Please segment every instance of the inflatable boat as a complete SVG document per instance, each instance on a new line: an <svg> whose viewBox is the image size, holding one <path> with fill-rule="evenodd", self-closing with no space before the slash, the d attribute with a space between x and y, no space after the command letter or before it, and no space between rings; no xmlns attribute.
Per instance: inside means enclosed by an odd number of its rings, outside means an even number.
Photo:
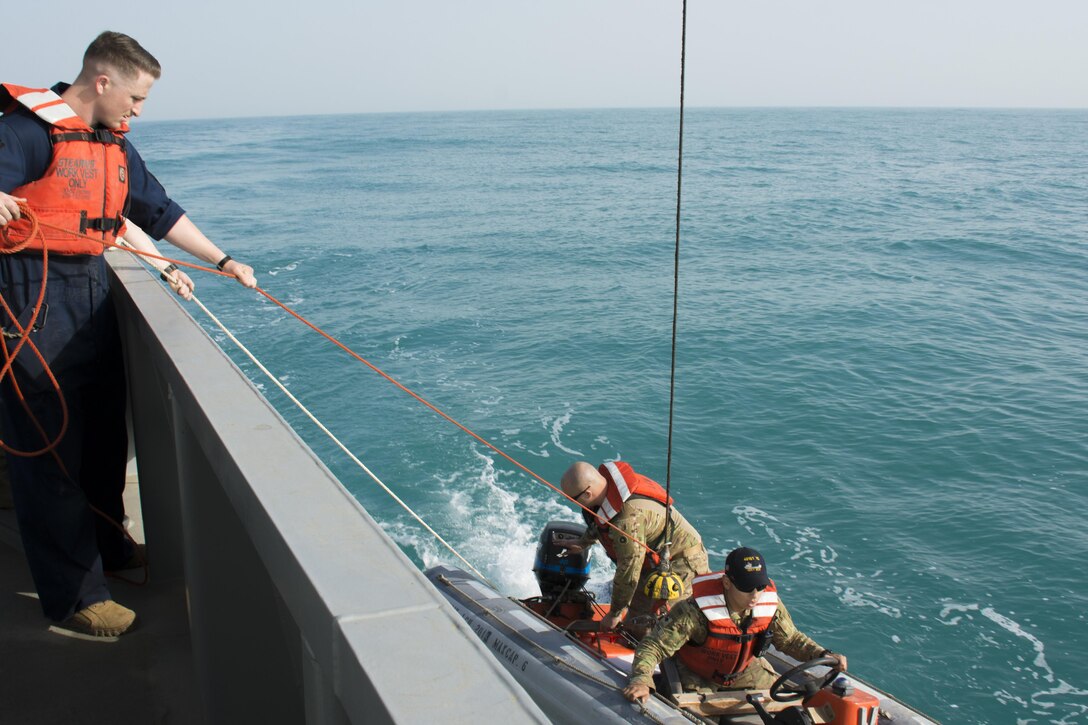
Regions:
<svg viewBox="0 0 1088 725"><path fill-rule="evenodd" d="M589 552L567 555L561 542L581 537L583 526L568 522L550 522L541 533L533 568L541 591L539 596L521 600L503 596L487 583L461 569L439 565L425 573L474 631L554 723L749 723L802 725L825 723L840 725L926 725L936 722L851 675L844 675L832 667L836 660L825 658L800 663L772 649L765 656L781 675L768 691L728 691L704 695L682 692L674 663L667 659L655 674L656 691L643 703L631 703L623 695L637 642L625 631L600 631L599 623L609 609L584 587L589 578Z"/></svg>

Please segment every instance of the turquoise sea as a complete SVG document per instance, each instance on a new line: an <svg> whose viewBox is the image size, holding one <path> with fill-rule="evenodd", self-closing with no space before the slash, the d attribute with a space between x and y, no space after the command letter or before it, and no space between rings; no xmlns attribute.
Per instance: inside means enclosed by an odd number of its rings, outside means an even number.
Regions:
<svg viewBox="0 0 1088 725"><path fill-rule="evenodd" d="M717 560L739 543L761 549L796 622L818 642L849 655L852 671L945 723L1084 723L1088 715L1088 111L954 110L693 109L686 113L673 492ZM678 114L674 109L368 115L138 123L132 137L158 177L220 247L255 267L262 287L553 483L572 461L621 458L665 482ZM543 522L578 517L551 492L254 293L205 275L196 290L270 369L378 475L476 566L513 596L535 593L530 561ZM325 438L234 349L228 352L418 566L456 561ZM593 587L605 592L611 571L597 561ZM225 347L225 336L186 306Z"/></svg>

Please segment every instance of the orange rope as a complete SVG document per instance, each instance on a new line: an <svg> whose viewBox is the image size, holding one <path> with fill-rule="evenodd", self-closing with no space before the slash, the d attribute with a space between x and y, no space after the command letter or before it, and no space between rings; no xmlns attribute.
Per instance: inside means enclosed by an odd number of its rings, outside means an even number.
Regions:
<svg viewBox="0 0 1088 725"><path fill-rule="evenodd" d="M583 505L557 487L486 439L479 435L435 405L394 378L276 298L258 285L255 290L311 329L358 361L362 363L401 390L449 422L564 498L595 517L596 512ZM235 276L214 268L175 259L122 246L112 242L77 232L53 226L43 222L41 226L99 243L106 247L121 249L131 254L152 258L230 278ZM606 526L615 530L639 544L649 553L656 553L650 546L634 537L609 522L605 522Z"/></svg>
<svg viewBox="0 0 1088 725"><path fill-rule="evenodd" d="M33 237L40 234L39 223L36 216L25 202L17 202L21 215L26 217L30 227L26 236L20 241L12 241L11 237L12 231L7 225L0 227L0 236L5 244L0 245L0 253L14 253L20 251L25 248ZM44 247L44 237L42 241Z"/></svg>
<svg viewBox="0 0 1088 725"><path fill-rule="evenodd" d="M557 487L486 439L473 431L432 403L418 394L323 330L278 300L262 288L256 287L258 292L301 322L352 357L365 365L407 394L526 473L585 511L596 517L596 512L583 505ZM607 521L606 526L614 529L642 546L650 553L656 553L651 547Z"/></svg>
<svg viewBox="0 0 1088 725"><path fill-rule="evenodd" d="M41 233L37 217L27 204L19 202L20 211L30 224L29 232L23 240L13 242L7 226L0 228L0 253L13 253L24 249L35 235L41 238L43 257L43 276L38 298L33 308L32 314L25 327L21 325L4 297L0 293L0 307L11 320L20 341L9 352L6 338L0 348L3 352L4 363L0 370L0 385L6 376L10 376L10 382L21 405L29 416L45 443L44 447L36 451L21 451L13 448L0 439L0 448L12 455L31 458L51 451L59 464L60 460L54 451L66 432L69 421L67 404L58 382L46 361L30 337L30 332L34 330L45 296L48 273L48 252L46 240ZM62 423L55 439L51 440L31 410L12 370L14 360L24 346L28 346L40 362L57 395L62 414Z"/></svg>
<svg viewBox="0 0 1088 725"><path fill-rule="evenodd" d="M34 329L44 301L48 279L48 244L41 231L41 227L57 228L39 221L33 210L24 202L19 202L20 214L29 224L29 230L22 240L13 240L12 230L6 225L0 228L0 253L11 254L24 250L33 238L38 237L42 246L43 268L40 290L31 315L25 326L21 325L4 297L0 293L0 307L11 320L20 341L9 352L6 340L0 347L5 361L0 371L0 385L9 374L11 384L21 405L46 445L37 451L21 451L13 448L0 439L0 449L11 455L23 457L35 457L49 453L63 475L75 486L74 481L56 450L67 431L69 420L67 403L59 384L46 360L29 335ZM51 440L27 402L12 368L15 359L25 345L34 353L53 386L62 411L62 423L55 439ZM137 543L123 526L98 508L88 503L91 510L121 531L138 552ZM148 582L149 575L147 562L144 558L141 562L143 570L143 581L137 581L112 573L108 575L141 587Z"/></svg>

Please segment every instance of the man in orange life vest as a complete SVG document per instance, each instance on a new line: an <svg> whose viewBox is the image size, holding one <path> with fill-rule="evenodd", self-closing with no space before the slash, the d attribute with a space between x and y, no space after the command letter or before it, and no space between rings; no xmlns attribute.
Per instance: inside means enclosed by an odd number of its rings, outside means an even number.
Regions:
<svg viewBox="0 0 1088 725"><path fill-rule="evenodd" d="M125 568L135 552L115 523L124 519L123 495L127 450L124 367L101 243L43 227L49 251L47 280L43 280L42 244L36 236L23 251L0 255L0 292L16 319L0 314L7 351L18 344L44 285L45 299L34 328L26 331L55 375L69 410L68 428L52 455L8 456L13 496L25 552L45 615L69 629L94 636L117 636L132 627L136 614L112 600L103 571ZM42 89L0 84L0 224L15 242L27 237L28 225L18 206L24 200L44 223L111 241L125 234L126 219L230 274L248 288L256 285L252 268L233 260L201 233L146 168L142 159L125 137L129 119L139 115L151 87L160 74L159 62L133 39L120 33L104 32L89 45L76 81ZM23 452L38 451L61 431L60 404L42 365L25 345L0 383L0 433L5 444Z"/></svg>
<svg viewBox="0 0 1088 725"><path fill-rule="evenodd" d="M645 621L660 603L647 597L643 590L646 579L657 565L667 536L671 536L670 563L672 571L680 576L685 586L683 597L689 596L691 580L697 575L709 571L708 559L699 534L673 506L670 510L671 527L666 527L666 493L658 483L637 473L624 461L605 462L597 470L584 461L573 464L562 477L561 486L566 495L595 513L582 512L589 528L582 540L566 547L575 553L598 540L617 567L612 584L610 612L602 621L601 629L612 630L626 617L630 630L637 634L649 631ZM654 550L649 553L643 544Z"/></svg>
<svg viewBox="0 0 1088 725"><path fill-rule="evenodd" d="M653 685L653 670L660 662L675 654L682 684L686 691L709 692L720 690L768 689L778 676L761 655L769 643L780 651L801 661L827 656L837 659L843 671L847 669L847 658L823 648L797 629L784 605L779 599L774 582L769 578L763 556L753 548L741 547L727 555L725 570L698 577L694 580L692 597L674 608L636 648L631 675L623 694L633 701L640 701L648 697Z"/></svg>

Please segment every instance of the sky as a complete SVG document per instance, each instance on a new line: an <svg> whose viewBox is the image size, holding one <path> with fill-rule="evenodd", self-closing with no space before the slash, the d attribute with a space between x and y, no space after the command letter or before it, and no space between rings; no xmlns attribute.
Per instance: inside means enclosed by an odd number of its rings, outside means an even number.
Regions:
<svg viewBox="0 0 1088 725"><path fill-rule="evenodd" d="M679 99L681 0L329 0L244 2L194 0L178 3L130 3L106 14L101 4L56 0L21 4L18 11L5 10L0 55L0 81L41 87L75 78L87 44L103 29L131 34L161 62L164 71L144 108L144 119L170 119L383 112L560 108L677 107ZM689 107L790 106L1088 108L1088 0L747 0L689 0L685 103Z"/></svg>

